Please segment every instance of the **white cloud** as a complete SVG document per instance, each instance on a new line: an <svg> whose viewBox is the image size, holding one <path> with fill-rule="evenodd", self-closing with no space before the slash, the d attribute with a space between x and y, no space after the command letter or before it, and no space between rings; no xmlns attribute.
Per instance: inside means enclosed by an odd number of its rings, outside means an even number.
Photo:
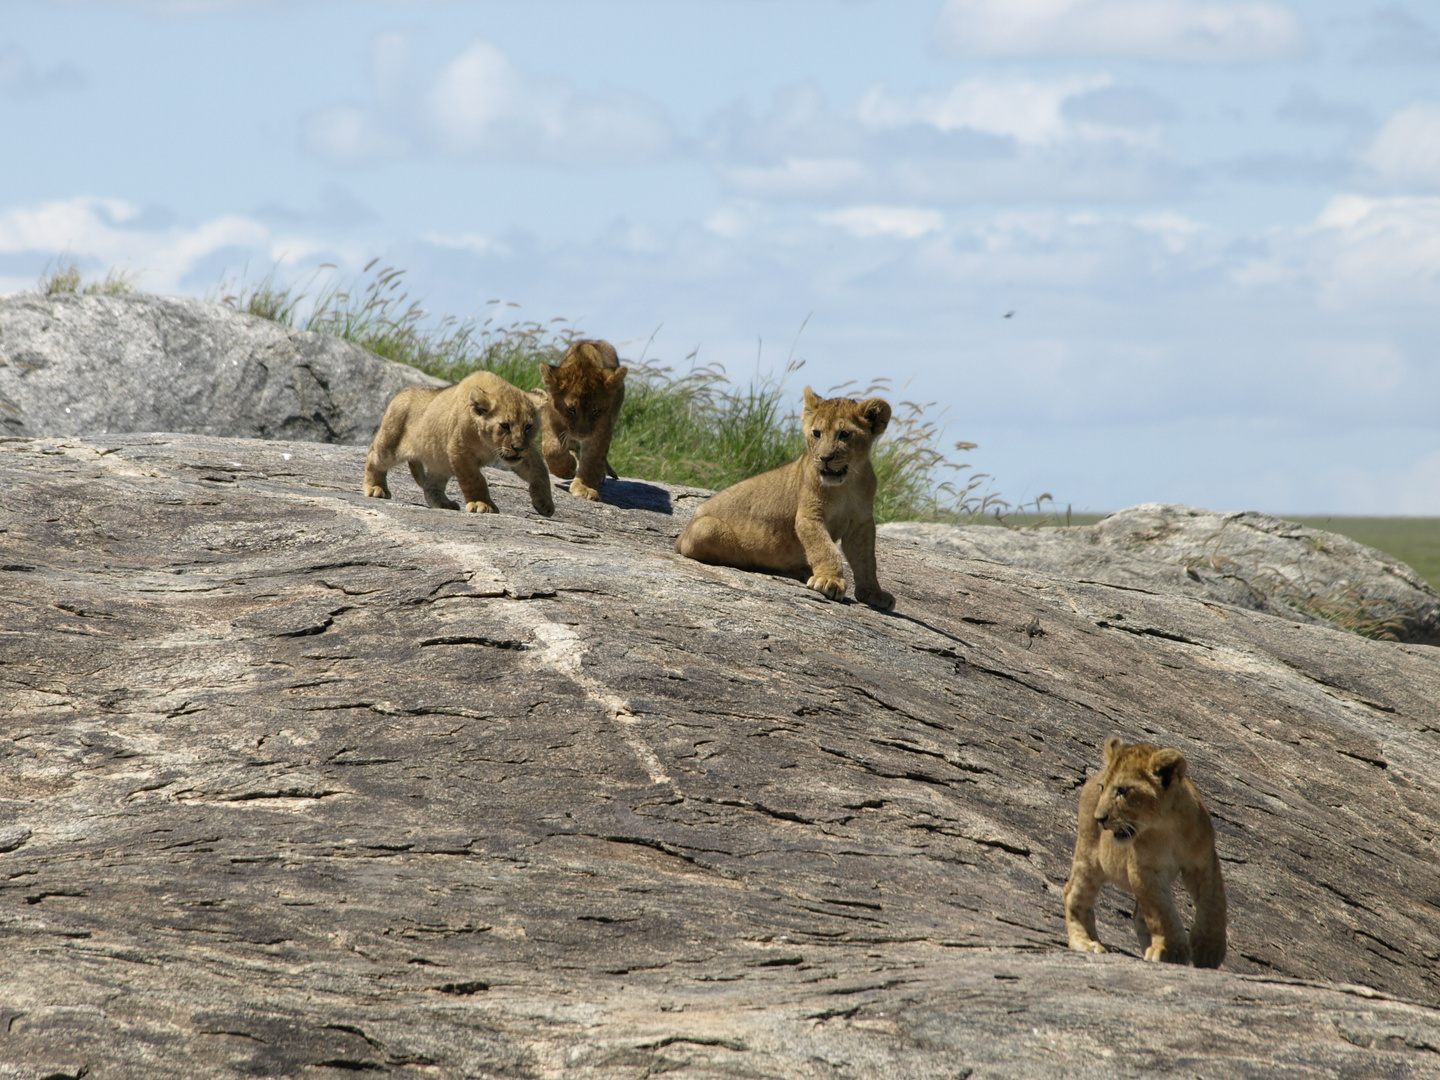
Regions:
<svg viewBox="0 0 1440 1080"><path fill-rule="evenodd" d="M855 114L863 126L872 129L891 129L924 125L944 133L967 130L1013 139L1026 146L1043 146L1076 136L1080 130L1062 116L1062 108L1067 99L1112 84L1112 78L1102 76L1059 80L1047 83L1021 79L1000 81L980 77L964 81L943 92L922 92L909 97L894 96L883 84L871 88L858 102Z"/></svg>
<svg viewBox="0 0 1440 1080"><path fill-rule="evenodd" d="M356 165L402 156L412 149L410 141L384 123L373 109L353 104L341 104L320 109L302 120L301 142L304 147L328 162L339 165Z"/></svg>
<svg viewBox="0 0 1440 1080"><path fill-rule="evenodd" d="M505 244L483 234L469 233L453 235L434 233L426 233L420 237L422 242L438 247L470 252L481 256L496 255L508 255L511 249Z"/></svg>
<svg viewBox="0 0 1440 1080"><path fill-rule="evenodd" d="M787 158L770 165L721 167L722 177L733 187L751 196L768 197L814 196L841 193L854 187L867 176L867 170L862 162L850 159L813 159Z"/></svg>
<svg viewBox="0 0 1440 1080"><path fill-rule="evenodd" d="M1312 291L1322 307L1334 311L1378 310L1427 313L1440 304L1440 197L1399 196L1378 198L1354 194L1333 196L1311 226L1275 230L1268 236L1266 252L1234 267L1230 277L1242 287L1297 287Z"/></svg>
<svg viewBox="0 0 1440 1080"><path fill-rule="evenodd" d="M832 111L816 87L805 85L780 90L765 113L756 116L741 102L711 120L703 145L727 189L749 198L806 199L873 204L939 203L983 199L1150 199L1175 187L1180 177L1164 144L1164 102L1116 85L1113 78L1103 75L1050 79L975 77L943 90L900 94L878 83L845 112ZM1121 93L1124 101L1095 104L1095 95L1113 90Z"/></svg>
<svg viewBox="0 0 1440 1080"><path fill-rule="evenodd" d="M334 251L333 246L303 235L276 235L259 222L234 215L221 216L193 227L147 227L141 208L122 199L79 197L0 211L0 255L42 255L46 260L62 256L72 257L103 272L109 268L122 268L138 275L141 287L158 292L181 293L187 277L207 260L227 252L237 252L236 264L252 258L258 263L306 263L320 253Z"/></svg>
<svg viewBox="0 0 1440 1080"><path fill-rule="evenodd" d="M857 206L818 216L821 223L840 226L859 238L889 237L912 240L944 229L944 215L935 210L915 208L876 206Z"/></svg>
<svg viewBox="0 0 1440 1080"><path fill-rule="evenodd" d="M1413 186L1428 189L1440 188L1440 104L1422 101L1414 103L1399 111L1386 122L1367 151L1362 156L1362 162L1383 180L1402 186Z"/></svg>
<svg viewBox="0 0 1440 1080"><path fill-rule="evenodd" d="M1333 306L1379 305L1388 306L1413 304L1432 307L1440 301L1440 197L1399 197L1376 199L1350 195L1334 197L1318 217L1323 298Z"/></svg>
<svg viewBox="0 0 1440 1080"><path fill-rule="evenodd" d="M1136 225L1147 232L1157 235L1169 253L1178 254L1191 246L1192 241L1206 231L1206 226L1175 212L1163 212L1154 214L1144 215L1136 219Z"/></svg>
<svg viewBox="0 0 1440 1080"><path fill-rule="evenodd" d="M1240 63L1294 56L1306 50L1307 36L1298 15L1286 5L1256 0L947 0L933 28L933 40L944 54L959 57L1113 56L1182 63Z"/></svg>
<svg viewBox="0 0 1440 1080"><path fill-rule="evenodd" d="M502 52L486 42L476 40L444 66L424 90L411 93L412 73L407 49L401 36L384 33L373 42L372 74L377 98L373 105L337 104L315 112L302 123L302 146L326 161L340 165L354 165L417 153L434 153L453 158L482 158L560 164L626 164L651 160L669 151L674 139L669 119L659 106L637 94L617 89L586 92L563 80L531 76L516 69Z"/></svg>

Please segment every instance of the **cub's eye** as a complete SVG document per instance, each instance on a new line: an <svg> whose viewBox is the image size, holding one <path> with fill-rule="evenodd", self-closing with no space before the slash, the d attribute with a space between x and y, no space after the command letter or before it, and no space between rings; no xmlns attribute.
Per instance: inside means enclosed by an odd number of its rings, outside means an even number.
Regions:
<svg viewBox="0 0 1440 1080"><path fill-rule="evenodd" d="M811 433L813 438L817 439L821 438L821 431L818 429L814 429Z"/></svg>
<svg viewBox="0 0 1440 1080"><path fill-rule="evenodd" d="M840 430L837 434L838 439L843 442L850 440L852 432L848 430Z"/></svg>
<svg viewBox="0 0 1440 1080"><path fill-rule="evenodd" d="M511 427L510 423L506 422L502 422L500 425L500 430L507 433L509 432Z"/></svg>
<svg viewBox="0 0 1440 1080"><path fill-rule="evenodd" d="M532 430L534 424L528 423L524 427L524 434L528 435Z"/></svg>
<svg viewBox="0 0 1440 1080"><path fill-rule="evenodd" d="M566 412L571 418L575 418L577 415L577 409L573 406L567 406Z"/></svg>
<svg viewBox="0 0 1440 1080"><path fill-rule="evenodd" d="M1115 796L1118 798L1123 798L1128 795L1131 789L1127 786L1117 786L1115 789Z"/></svg>

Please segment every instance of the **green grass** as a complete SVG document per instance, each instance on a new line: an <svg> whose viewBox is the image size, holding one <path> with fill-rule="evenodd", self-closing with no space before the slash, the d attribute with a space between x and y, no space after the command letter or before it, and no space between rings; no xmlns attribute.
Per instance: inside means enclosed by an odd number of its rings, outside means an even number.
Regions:
<svg viewBox="0 0 1440 1080"><path fill-rule="evenodd" d="M272 274L255 283L226 282L216 299L238 310L300 328L344 338L379 355L454 382L477 370L492 370L523 390L540 387L539 363L557 363L571 342L584 334L563 319L547 323L507 321L505 306L493 301L485 319L435 318L405 292L403 271L370 262L356 281L344 283L328 264L295 285L279 285ZM801 363L789 363L781 375L758 375L742 386L731 382L719 365L694 367L682 373L643 360L627 361L626 399L611 448L610 462L621 475L717 489L797 458L805 446L799 423L800 387L790 382ZM930 415L931 405L892 400L892 424L871 453L879 481L876 521L905 520L955 521L998 520L1011 509L967 463L952 460L943 445L943 425ZM890 395L885 379L859 391L831 388L855 397ZM1041 496L1031 508L1039 511L1049 496ZM973 450L974 444L955 443L955 450Z"/></svg>
<svg viewBox="0 0 1440 1080"><path fill-rule="evenodd" d="M45 295L70 294L80 293L88 295L126 295L134 292L134 276L126 270L110 269L102 280L85 283L77 262L72 259L61 258L44 269L37 283L38 290Z"/></svg>

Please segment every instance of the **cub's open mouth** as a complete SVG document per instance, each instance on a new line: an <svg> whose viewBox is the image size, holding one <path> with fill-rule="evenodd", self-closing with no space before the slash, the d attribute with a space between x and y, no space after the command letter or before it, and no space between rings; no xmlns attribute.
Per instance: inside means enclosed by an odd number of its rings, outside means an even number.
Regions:
<svg viewBox="0 0 1440 1080"><path fill-rule="evenodd" d="M837 470L833 470L821 465L819 471L823 477L835 479L842 478L848 473L848 465L842 467Z"/></svg>
<svg viewBox="0 0 1440 1080"><path fill-rule="evenodd" d="M502 450L501 453L501 457L508 461L519 461L523 455L517 452Z"/></svg>
<svg viewBox="0 0 1440 1080"><path fill-rule="evenodd" d="M1131 840L1136 834L1136 827L1128 822L1117 826L1112 829L1112 833L1115 840L1122 843Z"/></svg>

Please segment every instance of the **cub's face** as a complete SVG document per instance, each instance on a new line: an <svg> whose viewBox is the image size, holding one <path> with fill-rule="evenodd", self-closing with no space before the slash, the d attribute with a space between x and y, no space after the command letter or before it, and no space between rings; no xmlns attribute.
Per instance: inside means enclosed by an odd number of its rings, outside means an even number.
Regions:
<svg viewBox="0 0 1440 1080"><path fill-rule="evenodd" d="M807 386L802 420L807 456L824 486L839 486L846 482L853 467L868 459L873 440L885 430L891 415L891 407L878 397L859 402L846 398L822 399Z"/></svg>
<svg viewBox="0 0 1440 1080"><path fill-rule="evenodd" d="M604 368L586 352L580 352L559 367L542 366L541 374L549 394L549 404L569 432L581 439L590 436L603 418L613 415L628 369L624 367Z"/></svg>
<svg viewBox="0 0 1440 1080"><path fill-rule="evenodd" d="M1166 813L1169 793L1185 773L1185 758L1173 749L1162 749L1150 744L1124 745L1119 738L1110 738L1105 747L1105 768L1101 776L1102 790L1094 815L1102 830L1109 831L1117 844L1128 844L1143 830L1156 824Z"/></svg>
<svg viewBox="0 0 1440 1080"><path fill-rule="evenodd" d="M477 432L483 439L496 447L502 459L512 464L518 462L525 456L538 428L538 413L536 401L522 391L513 389L513 393L493 395L477 391L471 395L470 413Z"/></svg>

